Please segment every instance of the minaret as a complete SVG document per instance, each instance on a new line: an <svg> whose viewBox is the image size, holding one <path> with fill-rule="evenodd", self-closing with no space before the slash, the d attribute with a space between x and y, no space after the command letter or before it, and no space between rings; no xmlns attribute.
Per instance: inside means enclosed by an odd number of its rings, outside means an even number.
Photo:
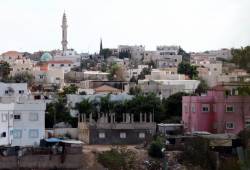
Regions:
<svg viewBox="0 0 250 170"><path fill-rule="evenodd" d="M67 50L67 43L68 45L67 36L67 26L68 28L67 24L67 20L65 12L64 11L62 22L62 27L61 25L62 29L62 43L61 41L62 45L62 50L65 51Z"/></svg>
<svg viewBox="0 0 250 170"><path fill-rule="evenodd" d="M102 44L102 38L100 41L100 50L99 54L101 55L103 47Z"/></svg>

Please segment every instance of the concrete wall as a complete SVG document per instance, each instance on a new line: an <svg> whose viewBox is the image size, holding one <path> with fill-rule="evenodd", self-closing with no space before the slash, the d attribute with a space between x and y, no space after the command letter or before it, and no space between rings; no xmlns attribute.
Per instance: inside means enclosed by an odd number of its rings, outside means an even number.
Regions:
<svg viewBox="0 0 250 170"><path fill-rule="evenodd" d="M139 144L144 142L152 138L154 132L149 131L151 130L145 129L94 129L90 128L90 131L89 136L90 134L90 139L89 143L92 144ZM145 138L139 138L139 134L140 132L144 132L145 134ZM105 138L99 138L99 133L105 133ZM126 138L120 138L120 133L126 133Z"/></svg>

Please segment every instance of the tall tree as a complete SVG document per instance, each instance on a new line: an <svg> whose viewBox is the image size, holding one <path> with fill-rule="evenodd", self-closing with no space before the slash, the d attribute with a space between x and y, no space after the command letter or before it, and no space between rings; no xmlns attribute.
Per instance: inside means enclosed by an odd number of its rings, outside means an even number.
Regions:
<svg viewBox="0 0 250 170"><path fill-rule="evenodd" d="M166 99L163 99L162 103L165 109L165 114L166 112L165 118L171 118L175 117L178 119L176 119L177 121L181 119L182 111L182 96L185 96L189 94L183 92L179 92L179 93L174 94L170 96Z"/></svg>
<svg viewBox="0 0 250 170"><path fill-rule="evenodd" d="M192 65L189 63L185 62L181 62L178 66L178 72L179 74L183 74L188 75L190 79L197 79L198 75L197 67Z"/></svg>
<svg viewBox="0 0 250 170"><path fill-rule="evenodd" d="M247 47L242 47L239 49L233 49L231 50L232 54L232 56L233 56L231 61L236 64L239 68L246 69L249 73L250 71L250 46L245 46Z"/></svg>

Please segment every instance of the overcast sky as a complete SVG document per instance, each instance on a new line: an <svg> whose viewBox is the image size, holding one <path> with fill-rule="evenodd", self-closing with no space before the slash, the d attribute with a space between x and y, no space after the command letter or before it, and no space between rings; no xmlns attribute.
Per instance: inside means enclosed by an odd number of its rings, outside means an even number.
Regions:
<svg viewBox="0 0 250 170"><path fill-rule="evenodd" d="M61 30L62 14L65 9L68 21L68 47L76 49L79 52L98 52L100 39L102 36L104 48L115 48L118 44L139 45L145 45L147 50L154 50L157 45L180 45L187 51L199 51L215 49L245 46L250 44L250 0L38 0L0 0L0 52L11 50L25 51L32 52L40 50L46 50L61 49Z"/></svg>

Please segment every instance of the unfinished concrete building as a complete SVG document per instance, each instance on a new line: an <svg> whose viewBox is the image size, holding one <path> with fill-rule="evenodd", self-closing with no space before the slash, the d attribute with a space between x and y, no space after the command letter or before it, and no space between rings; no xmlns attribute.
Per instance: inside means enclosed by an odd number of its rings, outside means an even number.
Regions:
<svg viewBox="0 0 250 170"><path fill-rule="evenodd" d="M156 124L153 120L153 114L144 114L140 113L139 121L134 121L134 114L126 113L122 114L122 121L117 123L115 113L103 114L99 113L98 117L96 122L93 118L93 116L91 113L87 118L86 114L82 114L79 118L78 124L79 132L79 140L80 140L88 144L138 144L146 142L152 138L155 133L156 129Z"/></svg>

